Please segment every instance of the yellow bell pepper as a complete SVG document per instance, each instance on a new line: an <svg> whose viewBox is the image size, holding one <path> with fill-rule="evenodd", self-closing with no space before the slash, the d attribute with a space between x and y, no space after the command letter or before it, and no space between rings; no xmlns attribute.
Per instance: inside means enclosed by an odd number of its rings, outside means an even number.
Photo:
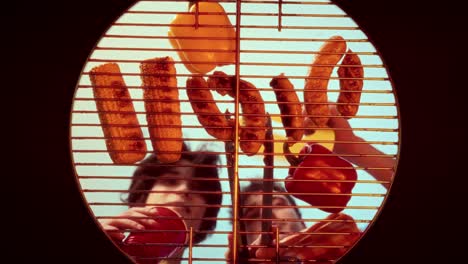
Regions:
<svg viewBox="0 0 468 264"><path fill-rule="evenodd" d="M183 60L186 67L191 73L199 73L204 74L211 71L217 66L227 65L235 63L235 52L236 44L235 39L236 35L233 27L223 8L220 4L212 2L199 2L199 12L223 13L221 14L198 14L198 28L195 27L195 20L196 4L190 8L190 14L178 14L173 20L169 29L168 34L171 44L174 49L199 49L218 50L204 52L178 51L179 57ZM220 25L223 27L203 27L203 25ZM232 38L219 40L207 39L212 37L221 38ZM181 39L177 37L192 37L201 39ZM201 65L195 62L206 62ZM227 51L233 52L218 52L220 50ZM192 25L190 26L176 26L178 25Z"/></svg>

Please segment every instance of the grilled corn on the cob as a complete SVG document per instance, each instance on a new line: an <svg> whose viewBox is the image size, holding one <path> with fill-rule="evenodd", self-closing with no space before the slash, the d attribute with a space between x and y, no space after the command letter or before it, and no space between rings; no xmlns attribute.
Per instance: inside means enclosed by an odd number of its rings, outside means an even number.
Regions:
<svg viewBox="0 0 468 264"><path fill-rule="evenodd" d="M141 63L140 67L143 86L146 115L151 140L153 148L159 161L166 163L176 162L180 159L183 144L182 139L182 134L179 95L177 86L176 71L173 59L167 55L167 57L157 58L146 60Z"/></svg>
<svg viewBox="0 0 468 264"><path fill-rule="evenodd" d="M134 163L144 158L147 150L142 131L138 121L128 89L124 81L118 65L114 63L107 63L93 68L90 72L90 77L99 117L102 126L108 152L114 163L119 164L129 164Z"/></svg>

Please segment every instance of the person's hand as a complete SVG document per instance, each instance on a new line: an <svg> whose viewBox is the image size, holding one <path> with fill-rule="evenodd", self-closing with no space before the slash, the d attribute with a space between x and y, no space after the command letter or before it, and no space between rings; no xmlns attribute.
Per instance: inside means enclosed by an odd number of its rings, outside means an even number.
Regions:
<svg viewBox="0 0 468 264"><path fill-rule="evenodd" d="M335 140L338 141L347 141L352 140L355 136L349 123L347 119L343 117L341 117L336 107L336 105L330 105L329 107L331 115L334 116L339 116L337 117L331 117L328 122L328 126L333 129L337 130L334 130L335 136Z"/></svg>
<svg viewBox="0 0 468 264"><path fill-rule="evenodd" d="M334 131L336 140L344 141L353 139L355 136L351 129L352 129L347 119L341 116L336 107L336 105L331 104L329 105L330 115L333 116L338 116L336 117L330 117L327 126L332 129L336 129ZM309 118L305 118L304 123L305 131L305 135L310 135L314 133L314 124ZM304 108L303 113L304 115L308 115Z"/></svg>
<svg viewBox="0 0 468 264"><path fill-rule="evenodd" d="M360 148L363 146L356 144L351 144L348 142L363 142L363 139L355 135L350 124L349 123L347 118L341 117L335 105L330 105L329 108L332 116L339 116L337 117L332 117L329 119L328 126L334 130L335 138L335 143L333 146L333 152L340 154L349 154L360 153Z"/></svg>
<svg viewBox="0 0 468 264"><path fill-rule="evenodd" d="M129 229L133 229L144 230L146 225L147 226L153 225L157 223L152 219L147 218L154 216L156 212L156 208L146 207L133 207L116 217L118 218L107 219L103 219L99 221L102 227L111 238L117 241L121 241L125 236L122 230Z"/></svg>
<svg viewBox="0 0 468 264"><path fill-rule="evenodd" d="M284 259L289 257L301 260L335 260L339 258L356 242L360 235L360 231L354 221L350 216L343 214L333 214L326 218L333 221L324 221L303 230L299 233L281 239L279 243L280 248L279 253L280 257ZM261 259L272 259L276 258L276 250L273 246L268 248L260 248L255 252L255 257ZM314 246L312 247L303 247L305 246ZM329 233L327 234L320 234L322 233Z"/></svg>

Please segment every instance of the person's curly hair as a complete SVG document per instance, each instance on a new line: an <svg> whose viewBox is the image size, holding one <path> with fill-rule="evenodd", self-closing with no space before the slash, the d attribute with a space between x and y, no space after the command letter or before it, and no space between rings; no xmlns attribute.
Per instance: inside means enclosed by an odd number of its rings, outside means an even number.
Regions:
<svg viewBox="0 0 468 264"><path fill-rule="evenodd" d="M166 166L153 166L162 164L157 158L154 153L141 162L133 174L132 181L129 188L129 192L127 197L121 200L128 203L130 207L137 206L143 206L147 199L149 192L153 187L157 178L166 172L172 167ZM184 143L180 160L188 161L196 165L200 164L206 166L195 166L193 172L193 178L200 177L218 179L218 167L208 165L216 165L219 160L218 156L207 151L205 146L196 151L191 151ZM222 202L221 185L218 180L207 180L200 184L200 189L195 191L205 191L210 193L203 193L202 196L208 205L216 205L207 208L200 227L200 231L211 231L215 229L216 225L216 219ZM193 239L194 243L199 243L207 238L207 232L197 232ZM170 165L177 164L177 162Z"/></svg>

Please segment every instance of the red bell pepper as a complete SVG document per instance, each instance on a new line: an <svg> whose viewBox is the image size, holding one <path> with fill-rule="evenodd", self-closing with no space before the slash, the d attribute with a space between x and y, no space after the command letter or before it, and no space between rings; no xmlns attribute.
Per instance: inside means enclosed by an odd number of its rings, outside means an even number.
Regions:
<svg viewBox="0 0 468 264"><path fill-rule="evenodd" d="M307 144L301 151L298 158L286 155L289 162L294 166L290 168L285 184L287 191L297 198L302 200L324 211L332 213L337 213L342 211L349 201L351 197L351 192L355 184L357 177L356 171L351 163L336 155L331 151L319 144ZM290 155L289 148L285 146L285 153ZM319 195L323 193L327 195Z"/></svg>
<svg viewBox="0 0 468 264"><path fill-rule="evenodd" d="M160 262L159 258L169 257L182 248L181 244L186 243L187 240L186 225L180 216L171 209L163 207L157 207L157 214L159 217L154 218L155 222L154 224L146 226L147 232L132 232L124 240L120 247L131 256L137 257L137 264L156 264ZM149 232L152 230L161 231L159 232ZM170 232L172 231L180 231L178 232Z"/></svg>

